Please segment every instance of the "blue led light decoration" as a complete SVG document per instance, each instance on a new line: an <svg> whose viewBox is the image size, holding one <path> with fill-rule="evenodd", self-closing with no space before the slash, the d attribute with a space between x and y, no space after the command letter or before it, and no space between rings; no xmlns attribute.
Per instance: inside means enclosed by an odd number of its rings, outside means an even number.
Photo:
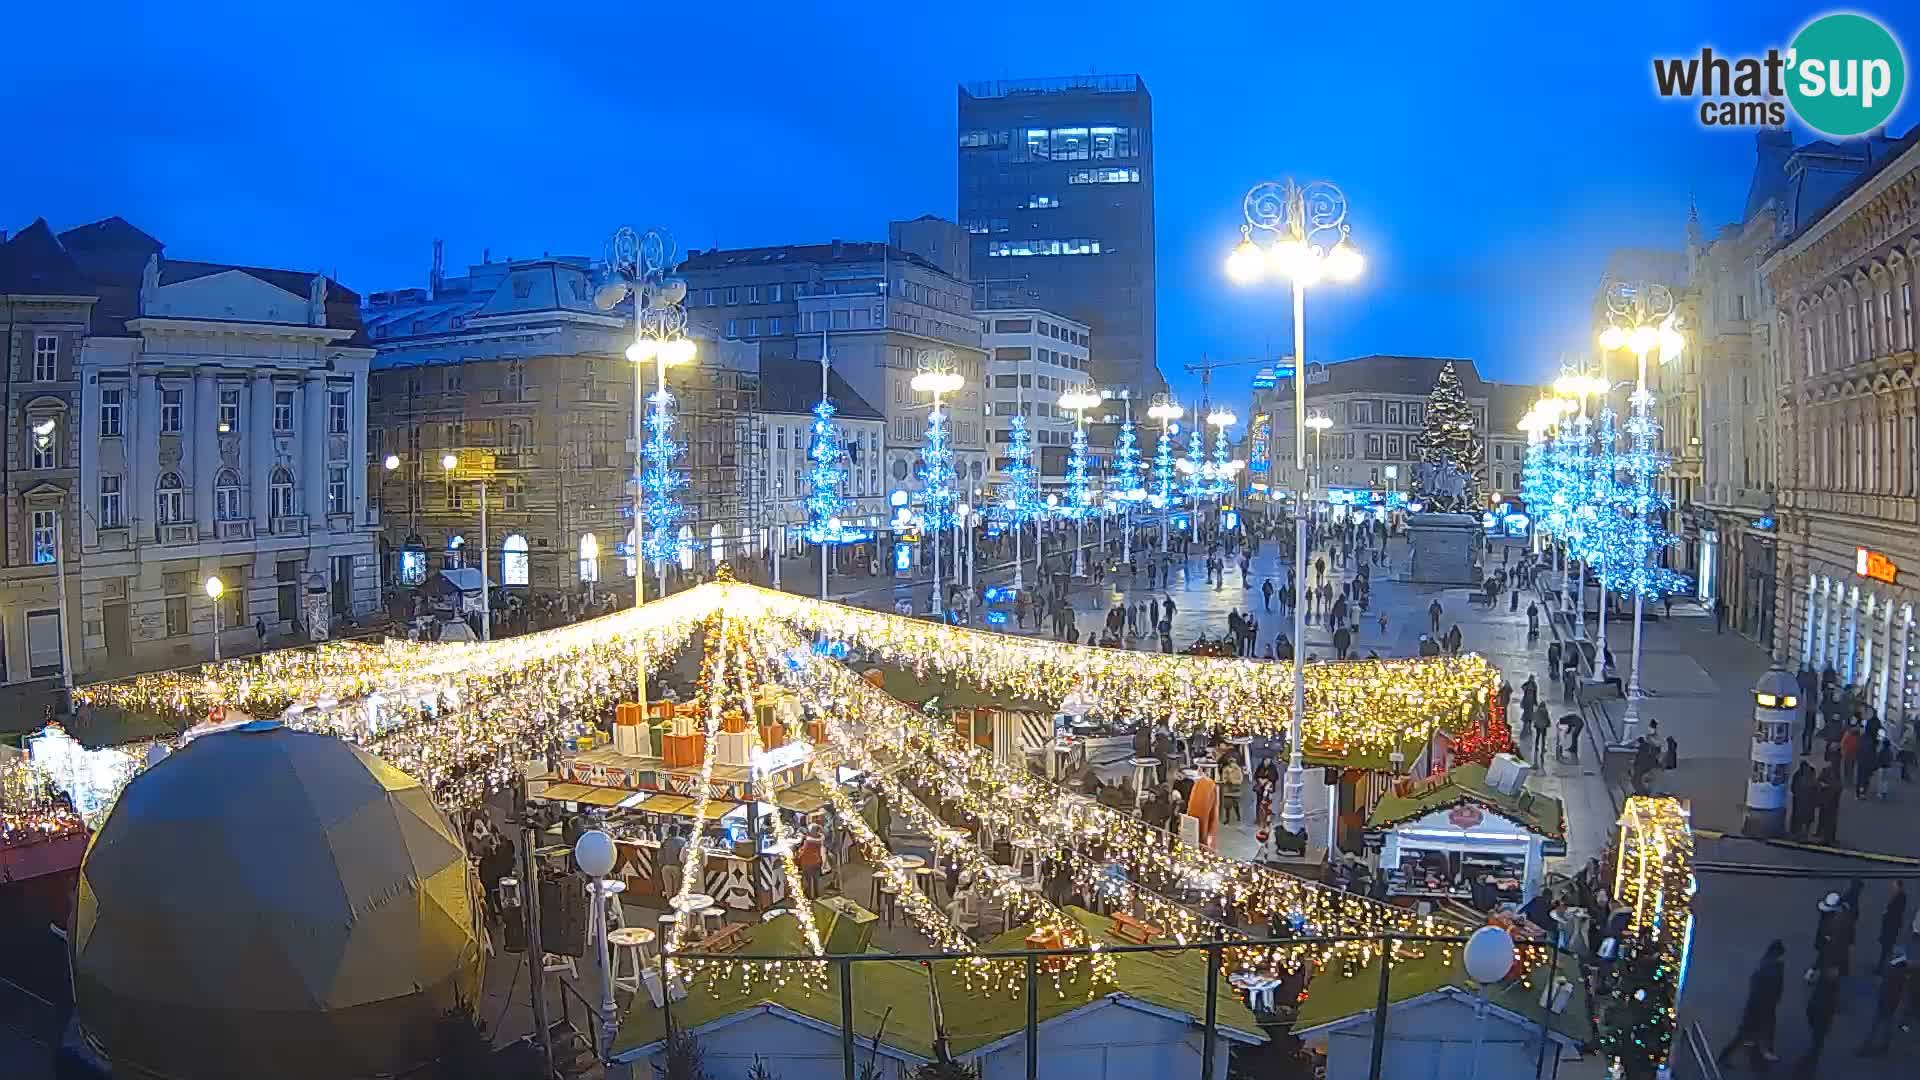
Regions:
<svg viewBox="0 0 1920 1080"><path fill-rule="evenodd" d="M1211 473L1207 486L1207 494L1217 497L1227 494L1232 488L1230 457L1231 449L1226 425L1222 424L1216 427L1216 436L1211 463Z"/></svg>
<svg viewBox="0 0 1920 1080"><path fill-rule="evenodd" d="M1088 441L1082 424L1075 428L1070 445L1070 454L1068 464L1066 494L1058 509L1059 516L1072 521L1088 517L1092 511L1092 501L1088 483Z"/></svg>
<svg viewBox="0 0 1920 1080"><path fill-rule="evenodd" d="M1143 464L1138 450L1135 426L1130 418L1123 422L1116 437L1114 452L1110 466L1110 473L1118 498L1124 503L1136 503L1142 500L1146 494L1142 486Z"/></svg>
<svg viewBox="0 0 1920 1080"><path fill-rule="evenodd" d="M923 451L921 520L925 529L935 532L949 528L955 521L955 474L944 407L936 406L930 410Z"/></svg>
<svg viewBox="0 0 1920 1080"><path fill-rule="evenodd" d="M1522 474L1522 497L1535 524L1542 531L1550 531L1550 525L1546 519L1550 517L1552 504L1550 466L1552 447L1551 438L1529 442L1525 455Z"/></svg>
<svg viewBox="0 0 1920 1080"><path fill-rule="evenodd" d="M1593 510L1590 522L1582 537L1582 555L1594 562L1596 570L1611 589L1618 590L1628 561L1626 550L1628 532L1624 515L1625 489L1620 481L1621 457L1618 452L1619 442L1617 415L1609 402L1603 398L1593 426L1585 504Z"/></svg>
<svg viewBox="0 0 1920 1080"><path fill-rule="evenodd" d="M672 466L685 447L673 437L674 420L671 410L674 399L670 391L662 389L648 396L650 408L645 421L647 436L642 455L647 467L642 477L643 507L646 529L643 551L647 559L658 562L678 558L680 545L677 530L685 511L675 495L687 484L687 478Z"/></svg>
<svg viewBox="0 0 1920 1080"><path fill-rule="evenodd" d="M1048 510L1039 490L1037 473L1032 460L1031 438L1025 415L1016 415L1011 418L1008 448L1008 462L1003 471L1004 481L994 516L1006 526L1019 527L1045 515Z"/></svg>
<svg viewBox="0 0 1920 1080"><path fill-rule="evenodd" d="M848 455L834 421L837 411L832 402L824 397L814 406L811 439L807 452L809 491L806 501L807 517L806 540L818 544L836 544L844 541L847 531L841 520L847 505L844 490L848 477Z"/></svg>
<svg viewBox="0 0 1920 1080"><path fill-rule="evenodd" d="M1652 392L1640 388L1632 396L1627 424L1628 448L1621 458L1627 477L1622 499L1626 539L1623 546L1626 562L1619 591L1624 595L1638 594L1648 600L1686 592L1689 584L1684 576L1658 563L1658 555L1679 540L1664 525L1664 515L1671 502L1654 488L1654 480L1670 469L1670 457L1656 449L1660 427L1651 414Z"/></svg>
<svg viewBox="0 0 1920 1080"><path fill-rule="evenodd" d="M1175 434L1163 429L1156 445L1152 470L1153 488L1150 498L1154 508L1164 510L1171 506L1174 500L1174 477L1176 469L1172 450Z"/></svg>
<svg viewBox="0 0 1920 1080"><path fill-rule="evenodd" d="M1203 435L1197 423L1190 433L1181 471L1185 473L1186 479L1183 495L1191 502L1195 504L1208 493L1209 486L1206 474L1210 471L1207 461Z"/></svg>

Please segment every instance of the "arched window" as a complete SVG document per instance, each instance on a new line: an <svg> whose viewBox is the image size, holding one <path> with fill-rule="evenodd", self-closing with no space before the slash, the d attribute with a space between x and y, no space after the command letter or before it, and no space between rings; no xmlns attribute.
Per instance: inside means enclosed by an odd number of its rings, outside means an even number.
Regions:
<svg viewBox="0 0 1920 1080"><path fill-rule="evenodd" d="M519 534L511 534L504 539L502 547L502 584L509 586L526 586L529 582L529 546L526 538Z"/></svg>
<svg viewBox="0 0 1920 1080"><path fill-rule="evenodd" d="M179 473L169 471L160 476L156 494L156 514L158 522L162 524L178 523L185 520L184 507L184 492Z"/></svg>
<svg viewBox="0 0 1920 1080"><path fill-rule="evenodd" d="M598 566L599 545L596 537L590 532L581 537L579 544L579 579L583 582L595 582L599 581Z"/></svg>
<svg viewBox="0 0 1920 1080"><path fill-rule="evenodd" d="M244 516L238 476L232 468L223 468L217 475L215 481L215 519L226 521L239 520Z"/></svg>
<svg viewBox="0 0 1920 1080"><path fill-rule="evenodd" d="M677 534L680 569L684 572L691 572L693 568L694 556L694 534L690 526L682 525Z"/></svg>
<svg viewBox="0 0 1920 1080"><path fill-rule="evenodd" d="M297 507L294 482L291 472L285 466L277 466L273 471L270 478L270 498L271 516L277 518L292 517L298 512Z"/></svg>

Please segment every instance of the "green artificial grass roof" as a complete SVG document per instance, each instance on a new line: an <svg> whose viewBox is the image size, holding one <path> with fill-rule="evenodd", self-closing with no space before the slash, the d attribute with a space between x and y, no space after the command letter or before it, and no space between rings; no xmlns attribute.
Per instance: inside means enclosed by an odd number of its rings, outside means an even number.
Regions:
<svg viewBox="0 0 1920 1080"><path fill-rule="evenodd" d="M1206 957L1202 952L1114 954L1115 984L1091 988L1082 966L1061 980L1061 993L1055 993L1049 975L1041 974L1037 1017L1043 1022L1116 992L1199 1020L1205 1016ZM902 960L852 964L854 1025L858 1039L871 1040L885 1018L884 1045L931 1060L934 1037L925 971L916 963ZM709 992L703 979L696 982L685 1000L670 1004L676 1027L692 1030L748 1008L771 1003L837 1028L841 1020L839 974L833 969L823 992L796 979L779 988L764 980L744 988L738 980L721 982L718 992ZM956 964L935 962L935 973L951 1049L962 1054L1021 1031L1025 1023L1025 995L1019 980L1010 990L992 996L967 990ZM660 1041L666 1031L661 1011L644 995L635 998L612 1047L616 1054ZM755 927L745 953L806 955L797 921L787 917ZM1261 1040L1259 1023L1222 977L1216 1015L1219 1026ZM1092 940L1110 944L1125 944L1107 935L1108 918L1076 908L1064 910L1087 930ZM982 951L1022 950L1027 929L1017 928L982 945Z"/></svg>
<svg viewBox="0 0 1920 1080"><path fill-rule="evenodd" d="M1371 1012L1378 1000L1379 960L1375 959L1348 975L1331 967L1311 980L1306 1000L1301 1004L1292 1030L1298 1033L1349 1017ZM1440 944L1424 944L1425 957L1398 960L1389 971L1389 1003L1399 1003L1447 986L1467 989L1470 983L1457 961L1449 965ZM1575 993L1563 1012L1550 1016L1552 1030L1589 1045L1594 1036L1587 995L1575 961L1563 957L1559 965L1559 977L1572 979ZM1548 1023L1549 1013L1538 1004L1548 973L1544 966L1527 979L1515 979L1490 994L1490 1003L1521 1015L1538 1024Z"/></svg>
<svg viewBox="0 0 1920 1080"><path fill-rule="evenodd" d="M1464 802L1472 802L1488 808L1524 827L1545 836L1557 838L1565 836L1563 809L1560 800L1536 792L1522 791L1530 798L1526 807L1521 806L1521 795L1492 790L1486 783L1487 766L1478 764L1456 766L1444 774L1445 782L1428 791L1420 790L1424 782L1416 781L1412 794L1403 797L1390 792L1378 802L1368 821L1369 828L1385 828Z"/></svg>
<svg viewBox="0 0 1920 1080"><path fill-rule="evenodd" d="M878 665L882 678L882 689L889 697L918 707L935 698L940 709L967 708L999 708L1024 709L1052 714L1057 707L1058 701L1042 701L1014 696L998 688L980 688L971 682L945 677L930 671L924 678L899 667Z"/></svg>

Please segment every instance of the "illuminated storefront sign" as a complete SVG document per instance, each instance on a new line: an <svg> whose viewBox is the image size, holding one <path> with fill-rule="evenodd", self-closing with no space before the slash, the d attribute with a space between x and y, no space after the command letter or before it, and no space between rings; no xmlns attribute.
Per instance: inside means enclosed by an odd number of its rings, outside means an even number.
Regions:
<svg viewBox="0 0 1920 1080"><path fill-rule="evenodd" d="M1862 577L1890 584L1895 582L1899 567L1889 556L1882 552L1861 547L1856 549L1856 573Z"/></svg>

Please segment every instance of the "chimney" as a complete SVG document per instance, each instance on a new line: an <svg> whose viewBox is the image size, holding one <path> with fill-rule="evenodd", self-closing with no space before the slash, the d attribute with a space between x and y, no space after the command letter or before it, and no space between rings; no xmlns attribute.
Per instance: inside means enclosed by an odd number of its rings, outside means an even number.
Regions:
<svg viewBox="0 0 1920 1080"><path fill-rule="evenodd" d="M834 238L831 242L831 257L838 258L842 256L844 249L844 245L841 238Z"/></svg>
<svg viewBox="0 0 1920 1080"><path fill-rule="evenodd" d="M429 298L437 300L443 281L443 266L444 240L436 238L432 243L432 263L429 276Z"/></svg>

